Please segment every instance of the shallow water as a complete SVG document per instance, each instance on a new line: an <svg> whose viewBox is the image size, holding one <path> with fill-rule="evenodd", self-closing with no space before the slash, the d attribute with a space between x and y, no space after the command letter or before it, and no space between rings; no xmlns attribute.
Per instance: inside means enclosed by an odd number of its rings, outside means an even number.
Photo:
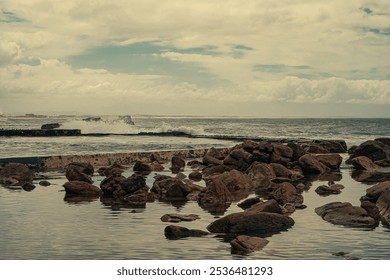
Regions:
<svg viewBox="0 0 390 280"><path fill-rule="evenodd" d="M161 216L168 213L197 214L201 216L199 220L177 224L188 228L204 230L216 217L200 208L196 202L187 202L175 207L170 203L158 202L148 203L145 209L122 208L119 210L103 204L99 199L88 202L75 203L64 201L65 194L62 185L66 180L62 175L50 180L53 185L46 187L38 186L33 191L11 190L0 186L0 223L1 227L0 250L0 259L211 259L342 259L331 254L343 251L356 258L369 259L390 259L390 230L380 225L374 230L353 229L333 225L324 221L314 213L314 208L333 201L349 201L355 205L359 205L359 200L368 186L355 181L349 176L350 169L343 169L341 182L345 187L341 194L325 197L318 196L314 191L317 186L326 182L315 181L308 191L304 192L304 203L308 207L291 214L296 223L290 230L266 238L271 242L262 250L245 256L231 255L230 244L219 238L212 235L198 238L194 237L178 240L167 240L164 235L164 229L169 223L160 222ZM225 214L242 211L234 202ZM103 177L95 176L95 185L99 185ZM148 187L153 184L152 173L147 180Z"/></svg>

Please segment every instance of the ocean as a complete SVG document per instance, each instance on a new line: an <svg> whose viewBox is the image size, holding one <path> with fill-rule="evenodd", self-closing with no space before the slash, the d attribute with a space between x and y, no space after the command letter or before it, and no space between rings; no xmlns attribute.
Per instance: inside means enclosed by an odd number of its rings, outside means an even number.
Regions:
<svg viewBox="0 0 390 280"><path fill-rule="evenodd" d="M303 259L342 259L337 253L342 251L352 258L367 259L390 259L390 229L380 225L372 230L354 229L333 225L324 221L314 212L314 208L333 201L350 202L354 205L360 205L359 199L370 185L357 182L351 176L351 168L343 162L341 167L339 183L345 186L341 194L321 197L314 191L317 186L328 183L323 181L314 181L310 189L303 193L306 209L296 211L291 215L296 224L287 231L268 237L269 243L264 249L244 256L231 254L230 245L222 236L195 237L177 240L167 240L164 235L164 229L168 224L161 221L160 217L166 213L198 214L202 218L192 222L182 222L179 226L204 230L217 217L201 208L194 200L179 204L156 201L147 204L145 209L121 208L117 209L97 199L89 201L68 201L64 199L65 192L62 185L67 181L62 172L50 172L38 175L48 177L51 185L46 188L35 183L36 187L31 193L20 189L0 188L0 259L180 259ZM0 137L0 159L22 157L41 156L174 150L219 147L232 147L239 142L233 138L306 139L344 139L349 147L380 137L390 137L390 119L327 118L315 119L265 119L259 118L132 116L133 126L117 116L102 116L100 121L85 121L86 116L23 116L0 116L0 129L27 129L38 128L47 123L60 123L63 129L80 129L85 136L49 137ZM223 215L241 211L236 200ZM147 177L147 185L152 187L154 173ZM93 177L95 185L99 185L103 178L97 175ZM174 131L185 133L186 137L173 136ZM168 168L158 174L172 175ZM130 168L124 175L129 177L132 173ZM183 174L188 175L191 170L187 167ZM135 135L139 133L152 133L152 135ZM343 158L347 159L347 154L342 154Z"/></svg>

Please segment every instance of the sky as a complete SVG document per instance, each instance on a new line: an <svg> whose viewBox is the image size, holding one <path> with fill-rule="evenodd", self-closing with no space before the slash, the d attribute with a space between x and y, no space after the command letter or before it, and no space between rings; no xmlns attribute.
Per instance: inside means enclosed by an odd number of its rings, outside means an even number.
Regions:
<svg viewBox="0 0 390 280"><path fill-rule="evenodd" d="M244 0L171 0L167 1L155 0L66 0L0 0L0 114L87 114L102 115L129 114L275 117L390 117L390 1L332 0Z"/></svg>

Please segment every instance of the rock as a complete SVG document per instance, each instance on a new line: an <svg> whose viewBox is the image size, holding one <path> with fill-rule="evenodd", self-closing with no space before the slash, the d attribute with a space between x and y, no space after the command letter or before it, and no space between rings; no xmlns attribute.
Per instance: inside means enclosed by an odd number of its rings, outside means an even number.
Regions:
<svg viewBox="0 0 390 280"><path fill-rule="evenodd" d="M73 162L69 164L65 167L65 170L69 168L76 169L77 169L83 173L89 176L93 176L94 174L94 168L90 163L82 162Z"/></svg>
<svg viewBox="0 0 390 280"><path fill-rule="evenodd" d="M269 199L271 200L260 202L258 203L253 205L249 208L244 211L256 212L258 213L262 212L266 212L273 213L283 214L283 210L279 203L274 199Z"/></svg>
<svg viewBox="0 0 390 280"><path fill-rule="evenodd" d="M351 175L353 179L359 182L368 183L375 183L382 182L390 180L390 172L383 172L375 170L354 170Z"/></svg>
<svg viewBox="0 0 390 280"><path fill-rule="evenodd" d="M390 190L388 189L386 190L384 190L379 197L376 203L376 205L382 218L382 223L387 226L389 226L390 224Z"/></svg>
<svg viewBox="0 0 390 280"><path fill-rule="evenodd" d="M146 206L147 199L146 198L146 194L144 193L141 193L137 194L131 194L124 197L124 201L128 204L125 205L132 207L137 208L145 208Z"/></svg>
<svg viewBox="0 0 390 280"><path fill-rule="evenodd" d="M42 181L40 181L39 184L41 186L45 186L43 187L49 186L52 184L48 181L44 180Z"/></svg>
<svg viewBox="0 0 390 280"><path fill-rule="evenodd" d="M347 226L345 227L364 228L373 228L378 225L378 221L369 216L367 211L361 207L353 206L349 203L333 202L320 207L315 208L315 212L325 220L333 224Z"/></svg>
<svg viewBox="0 0 390 280"><path fill-rule="evenodd" d="M326 154L314 155L314 156L318 161L327 167L333 170L337 170L339 169L343 159L342 158L339 154L328 153L330 154Z"/></svg>
<svg viewBox="0 0 390 280"><path fill-rule="evenodd" d="M348 161L346 162L348 163L354 158L361 156L365 156L369 158L373 161L376 161L385 159L389 158L388 152L389 146L385 145L383 141L379 141L369 140L364 142L357 147L353 150L353 154L351 154Z"/></svg>
<svg viewBox="0 0 390 280"><path fill-rule="evenodd" d="M25 183L31 182L34 178L34 174L29 168L26 164L18 163L8 163L1 169L0 170L0 183L6 185L17 185L21 186ZM12 184L8 183L12 182Z"/></svg>
<svg viewBox="0 0 390 280"><path fill-rule="evenodd" d="M93 183L93 181L90 175L88 175L82 171L82 169L77 166L72 164L66 167L65 174L66 178L70 181L83 181L89 183Z"/></svg>
<svg viewBox="0 0 390 280"><path fill-rule="evenodd" d="M102 191L100 188L93 185L89 183L82 181L68 181L70 182L66 182L63 186L65 189L67 195L75 195L75 196L79 195L84 196L98 196L102 195Z"/></svg>
<svg viewBox="0 0 390 280"><path fill-rule="evenodd" d="M333 194L340 194L342 189L345 187L339 184L331 184L328 186L324 185L320 185L320 186L316 188L315 192L320 195L323 196L327 196Z"/></svg>
<svg viewBox="0 0 390 280"><path fill-rule="evenodd" d="M293 155L291 159L291 161L298 161L299 158L305 154L306 154L306 151L301 147L302 146L296 143L290 142L286 144L288 145L287 146L292 149L293 153Z"/></svg>
<svg viewBox="0 0 390 280"><path fill-rule="evenodd" d="M29 192L35 189L35 185L31 184L33 183L28 182L26 184L25 182L22 186L22 189Z"/></svg>
<svg viewBox="0 0 390 280"><path fill-rule="evenodd" d="M53 129L58 128L62 125L59 123L51 123L47 124L43 124L41 127L41 129Z"/></svg>
<svg viewBox="0 0 390 280"><path fill-rule="evenodd" d="M274 233L286 230L294 225L294 220L290 217L275 213L245 211L247 212L233 213L226 216L216 220L207 226L208 230L213 233L233 233L237 234L242 233Z"/></svg>
<svg viewBox="0 0 390 280"><path fill-rule="evenodd" d="M216 166L210 166L203 169L202 172L203 176L209 176L219 174L225 173L224 172L232 170L234 168L224 165L218 165Z"/></svg>
<svg viewBox="0 0 390 280"><path fill-rule="evenodd" d="M244 171L249 167L251 163L252 158L251 160L252 155L248 152L246 151L242 148L236 148L231 151L228 156L224 159L223 164L227 165L239 170Z"/></svg>
<svg viewBox="0 0 390 280"><path fill-rule="evenodd" d="M178 179L174 178L169 178L167 179L159 180L154 182L151 192L158 194L160 199L163 200L169 201L180 200L187 200L186 196L193 190L189 187L182 181Z"/></svg>
<svg viewBox="0 0 390 280"><path fill-rule="evenodd" d="M201 181L202 179L202 173L201 173L198 171L195 171L191 172L188 176L189 179L195 181Z"/></svg>
<svg viewBox="0 0 390 280"><path fill-rule="evenodd" d="M380 220L380 213L378 208L375 203L373 203L369 201L362 201L361 203L361 207L366 210L369 216L378 221Z"/></svg>
<svg viewBox="0 0 390 280"><path fill-rule="evenodd" d="M283 205L287 203L303 203L303 197L291 183L287 182L277 184L273 183L272 182L270 187L274 190L269 194L269 198L275 199L280 205Z"/></svg>
<svg viewBox="0 0 390 280"><path fill-rule="evenodd" d="M305 154L305 155L299 158L298 162L302 169L305 175L314 175L324 173L328 170L328 168L313 156L309 154Z"/></svg>
<svg viewBox="0 0 390 280"><path fill-rule="evenodd" d="M133 167L133 171L143 173L149 173L153 171L152 167L148 164L146 162L140 161L136 161L135 165Z"/></svg>
<svg viewBox="0 0 390 280"><path fill-rule="evenodd" d="M351 159L350 163L352 164L355 169L360 170L374 170L379 168L380 167L375 164L374 164L372 160L369 158L365 156L359 156L352 159Z"/></svg>
<svg viewBox="0 0 390 280"><path fill-rule="evenodd" d="M219 165L223 164L223 160L218 159L208 154L206 154L203 158L202 163L204 163L202 164L206 166L215 165Z"/></svg>
<svg viewBox="0 0 390 280"><path fill-rule="evenodd" d="M277 163L270 163L270 165L272 168L276 176L276 177L280 177L289 178L291 177L293 172L289 169L281 164Z"/></svg>
<svg viewBox="0 0 390 280"><path fill-rule="evenodd" d="M255 198L249 198L245 200L238 204L236 205L239 207L244 210L251 207L251 206L256 204L260 202L262 200L258 197L253 197Z"/></svg>
<svg viewBox="0 0 390 280"><path fill-rule="evenodd" d="M186 215L178 214L165 214L159 219L164 222L172 222L176 223L184 221L193 221L201 218L197 215L193 214Z"/></svg>
<svg viewBox="0 0 390 280"><path fill-rule="evenodd" d="M146 185L146 181L144 177L138 174L132 174L132 175L121 182L121 186L123 190L124 190L126 194L134 194L138 192L142 192L143 193L147 191L148 189Z"/></svg>
<svg viewBox="0 0 390 280"><path fill-rule="evenodd" d="M176 172L173 173L178 173L179 171L183 171L185 167L186 164L184 159L178 156L173 156L171 159L171 170Z"/></svg>
<svg viewBox="0 0 390 280"><path fill-rule="evenodd" d="M390 181L386 181L379 183L371 187L366 190L366 196L368 200L374 203L376 203L376 202L382 193L383 192L389 190L390 190Z"/></svg>
<svg viewBox="0 0 390 280"><path fill-rule="evenodd" d="M123 186L124 182L126 179L124 176L120 175L114 175L109 177L108 177L101 181L100 186L101 189L105 195L111 196L115 193L118 193L118 191L122 190L122 184ZM122 194L122 195L123 196L125 193Z"/></svg>
<svg viewBox="0 0 390 280"><path fill-rule="evenodd" d="M232 171L224 172L223 174L211 176L205 179L206 183L206 188L202 190L199 196L199 200L200 204L218 204L218 202L226 203L241 199L245 197L249 194L249 191L255 189L251 181L248 176L236 170L230 170Z"/></svg>
<svg viewBox="0 0 390 280"><path fill-rule="evenodd" d="M168 239L177 239L191 237L200 237L206 235L210 234L209 233L204 231L198 230L188 229L188 228L171 225L168 225L164 230L165 237Z"/></svg>
<svg viewBox="0 0 390 280"><path fill-rule="evenodd" d="M382 159L384 160L379 160L374 162L374 164L375 164L381 167L390 167L390 159Z"/></svg>
<svg viewBox="0 0 390 280"><path fill-rule="evenodd" d="M231 253L234 254L238 254L243 255L251 253L255 251L261 250L263 248L269 243L269 241L263 238L250 236L240 235L234 239L230 242L231 246Z"/></svg>
<svg viewBox="0 0 390 280"><path fill-rule="evenodd" d="M289 147L285 145L277 143L273 143L273 151L271 155L271 162L273 163L286 164L291 161L292 158L294 153L292 149Z"/></svg>
<svg viewBox="0 0 390 280"><path fill-rule="evenodd" d="M271 165L264 163L254 162L246 171L246 173L256 188L267 186L268 186L270 180L277 177L274 170Z"/></svg>
<svg viewBox="0 0 390 280"><path fill-rule="evenodd" d="M313 140L308 142L303 142L307 145L306 150L309 153L321 153L319 154L328 153L345 153L347 150L347 146L345 141L343 140Z"/></svg>

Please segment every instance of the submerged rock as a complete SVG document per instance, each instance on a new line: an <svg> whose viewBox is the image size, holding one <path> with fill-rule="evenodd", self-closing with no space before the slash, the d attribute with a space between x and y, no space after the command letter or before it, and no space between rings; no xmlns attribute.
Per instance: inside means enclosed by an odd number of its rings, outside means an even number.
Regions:
<svg viewBox="0 0 390 280"><path fill-rule="evenodd" d="M172 222L176 223L184 221L193 221L199 219L200 219L199 215L193 214L186 215L178 214L165 214L159 219L164 222Z"/></svg>
<svg viewBox="0 0 390 280"><path fill-rule="evenodd" d="M93 185L89 183L82 181L68 181L70 182L66 182L63 186L65 189L67 195L73 195L78 196L76 195L87 196L99 196L103 194L102 190L100 188Z"/></svg>
<svg viewBox="0 0 390 280"><path fill-rule="evenodd" d="M324 205L320 207L315 208L315 212L325 220L333 224L347 226L345 227L364 228L373 228L378 225L378 221L372 218L364 208L357 206L352 206L352 204L347 202L343 203L339 202L333 202Z"/></svg>
<svg viewBox="0 0 390 280"><path fill-rule="evenodd" d="M206 235L210 234L209 233L205 231L195 229L188 229L188 228L171 225L168 225L164 230L164 234L167 239L177 239L191 237L200 237Z"/></svg>
<svg viewBox="0 0 390 280"><path fill-rule="evenodd" d="M230 242L231 246L231 253L234 254L238 254L243 255L247 254L263 249L269 242L269 241L265 239L260 237L241 235L239 235L234 239Z"/></svg>

